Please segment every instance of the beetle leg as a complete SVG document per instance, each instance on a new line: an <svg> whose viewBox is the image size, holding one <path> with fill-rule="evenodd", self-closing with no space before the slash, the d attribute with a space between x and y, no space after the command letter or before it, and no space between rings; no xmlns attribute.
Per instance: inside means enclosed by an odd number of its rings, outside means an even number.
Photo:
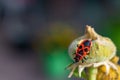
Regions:
<svg viewBox="0 0 120 80"><path fill-rule="evenodd" d="M82 63L84 62L83 58L82 61L81 59Z"/></svg>
<svg viewBox="0 0 120 80"><path fill-rule="evenodd" d="M84 57L85 60L88 60L86 59L88 58Z"/></svg>
<svg viewBox="0 0 120 80"><path fill-rule="evenodd" d="M77 44L77 47L79 47L79 44Z"/></svg>

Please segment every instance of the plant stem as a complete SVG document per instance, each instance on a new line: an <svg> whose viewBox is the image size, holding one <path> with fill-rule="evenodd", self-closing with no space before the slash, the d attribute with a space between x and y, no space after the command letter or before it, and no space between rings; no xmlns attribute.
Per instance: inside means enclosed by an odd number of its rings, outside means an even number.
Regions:
<svg viewBox="0 0 120 80"><path fill-rule="evenodd" d="M88 80L96 80L97 72L97 68L91 67L89 67L88 71L89 77L88 75Z"/></svg>

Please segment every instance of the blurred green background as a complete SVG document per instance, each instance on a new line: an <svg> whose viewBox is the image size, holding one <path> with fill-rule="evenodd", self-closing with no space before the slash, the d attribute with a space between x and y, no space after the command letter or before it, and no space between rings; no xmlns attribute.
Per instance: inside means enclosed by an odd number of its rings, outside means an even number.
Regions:
<svg viewBox="0 0 120 80"><path fill-rule="evenodd" d="M85 25L89 25L95 28L96 32L104 36L110 37L116 45L117 47L117 55L120 56L120 1L118 0L1 0L0 3L0 40L1 44L0 49L0 57L1 55L0 64L0 69L4 71L0 73L2 75L0 78L2 80L36 80L72 80L75 78L68 79L67 77L69 73L69 71L65 70L65 67L71 63L72 61L69 56L67 51L70 44L74 39L84 34Z"/></svg>

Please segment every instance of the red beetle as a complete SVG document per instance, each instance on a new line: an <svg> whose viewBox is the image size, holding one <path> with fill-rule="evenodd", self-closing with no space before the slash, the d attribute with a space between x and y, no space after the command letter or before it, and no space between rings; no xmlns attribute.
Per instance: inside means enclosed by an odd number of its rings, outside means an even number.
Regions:
<svg viewBox="0 0 120 80"><path fill-rule="evenodd" d="M76 61L74 62L79 62L81 59L83 64L84 61L83 58L86 59L85 56L89 54L90 49L91 45L91 40L83 40L79 45L78 43L77 47L74 60Z"/></svg>

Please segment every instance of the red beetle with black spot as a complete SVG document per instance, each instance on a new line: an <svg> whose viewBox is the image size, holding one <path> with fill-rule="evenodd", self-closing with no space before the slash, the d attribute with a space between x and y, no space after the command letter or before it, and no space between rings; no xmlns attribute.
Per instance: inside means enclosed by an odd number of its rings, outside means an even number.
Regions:
<svg viewBox="0 0 120 80"><path fill-rule="evenodd" d="M74 60L76 61L74 62L79 62L81 60L83 64L84 60L82 59L86 59L86 55L88 55L90 50L91 45L91 43L92 45L91 40L83 40L79 45L78 43L77 47Z"/></svg>

